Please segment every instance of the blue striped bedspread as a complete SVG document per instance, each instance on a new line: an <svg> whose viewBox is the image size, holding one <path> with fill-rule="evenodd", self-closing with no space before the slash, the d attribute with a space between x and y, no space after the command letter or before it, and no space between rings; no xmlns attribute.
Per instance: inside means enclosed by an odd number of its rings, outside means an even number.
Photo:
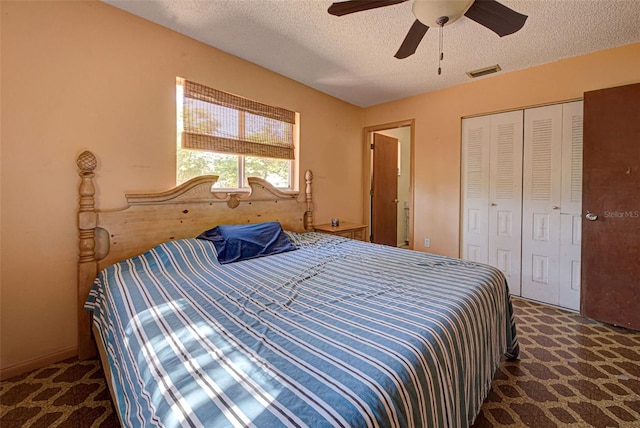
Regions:
<svg viewBox="0 0 640 428"><path fill-rule="evenodd" d="M124 427L267 427L290 426L331 427L468 427L473 421L489 391L495 371L503 354L516 359L519 351L508 287L502 274L492 267L462 260L315 233L289 234L298 250L220 266L211 242L194 239L166 242L141 255L111 266L99 273L85 307L93 313L93 321L106 345L117 403Z"/></svg>

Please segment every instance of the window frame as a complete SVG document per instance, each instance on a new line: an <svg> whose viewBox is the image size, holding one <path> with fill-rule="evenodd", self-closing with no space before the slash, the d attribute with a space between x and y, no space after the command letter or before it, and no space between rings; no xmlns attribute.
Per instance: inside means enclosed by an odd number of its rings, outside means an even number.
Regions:
<svg viewBox="0 0 640 428"><path fill-rule="evenodd" d="M246 157L253 157L263 159L270 159L283 160L288 162L288 174L286 187L273 185L275 187L284 191L297 191L299 187L298 171L299 167L299 149L300 115L298 112L292 112L294 115L294 122L292 128L293 159L282 159L264 156L258 156L250 154L228 153L210 150L189 148L184 147L182 142L184 129L184 117L183 113L184 99L184 93L183 91L185 79L178 77L176 79L176 112L177 122L176 126L177 144L177 154L181 150L185 151L200 152L236 156L237 158L237 187L215 187L216 190L225 191L247 192L251 190L247 183L246 162ZM238 116L238 125L237 134L240 141L246 136L246 115L252 113L241 109L234 108ZM185 180L180 180L179 155L176 155L176 184L180 184L194 178L195 176ZM214 170L213 174L219 175Z"/></svg>

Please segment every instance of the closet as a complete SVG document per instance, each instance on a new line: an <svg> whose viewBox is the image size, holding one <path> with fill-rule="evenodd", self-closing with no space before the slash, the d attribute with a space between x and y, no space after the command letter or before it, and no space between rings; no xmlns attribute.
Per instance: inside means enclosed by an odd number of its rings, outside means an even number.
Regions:
<svg viewBox="0 0 640 428"><path fill-rule="evenodd" d="M506 277L512 294L578 311L580 302L580 257L582 161L582 101L572 102L462 119L461 235L461 258L489 264L502 270Z"/></svg>

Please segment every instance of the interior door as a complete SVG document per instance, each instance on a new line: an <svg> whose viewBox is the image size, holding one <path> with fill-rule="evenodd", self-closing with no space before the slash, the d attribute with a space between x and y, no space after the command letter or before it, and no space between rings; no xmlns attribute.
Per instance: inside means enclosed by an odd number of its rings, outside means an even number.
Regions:
<svg viewBox="0 0 640 428"><path fill-rule="evenodd" d="M585 316L609 323L640 330L640 83L626 86L588 92L584 96L583 188L582 201L582 240L581 311Z"/></svg>
<svg viewBox="0 0 640 428"><path fill-rule="evenodd" d="M580 309L580 280L581 258L581 229L583 150L583 101L576 101L563 104L562 175L560 217L560 241L559 296L558 305L577 311Z"/></svg>
<svg viewBox="0 0 640 428"><path fill-rule="evenodd" d="M489 264L498 268L506 275L511 294L520 295L521 267L521 226L523 110L462 119L462 227L461 258L469 260Z"/></svg>
<svg viewBox="0 0 640 428"><path fill-rule="evenodd" d="M563 123L563 106L559 104L525 110L524 123L523 188L522 227L522 296L528 298L557 305L559 301L560 231L562 129Z"/></svg>
<svg viewBox="0 0 640 428"><path fill-rule="evenodd" d="M373 134L372 160L372 175L371 198L372 202L371 217L371 242L397 247L397 207L398 201L397 197L398 163L398 139L377 133Z"/></svg>
<svg viewBox="0 0 640 428"><path fill-rule="evenodd" d="M497 114L491 116L491 132L489 206L488 263L500 269L505 274L511 295L521 295L521 257L522 177L523 135L523 110L516 111Z"/></svg>
<svg viewBox="0 0 640 428"><path fill-rule="evenodd" d="M461 258L480 263L488 263L489 257L489 233L488 229L489 219L489 199L491 116L486 115L472 118L465 118L462 122L462 184L461 189L463 205L462 210L462 229Z"/></svg>

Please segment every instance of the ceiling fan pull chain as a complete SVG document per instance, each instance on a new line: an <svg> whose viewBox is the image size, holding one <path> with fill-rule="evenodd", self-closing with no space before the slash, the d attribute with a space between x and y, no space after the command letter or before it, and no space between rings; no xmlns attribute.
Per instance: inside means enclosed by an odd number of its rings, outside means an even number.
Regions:
<svg viewBox="0 0 640 428"><path fill-rule="evenodd" d="M439 32L439 44L438 75L441 75L441 61L442 61L444 57L443 48L443 28L445 24L450 20L447 16L443 16L439 18L438 17L437 23L440 27Z"/></svg>

